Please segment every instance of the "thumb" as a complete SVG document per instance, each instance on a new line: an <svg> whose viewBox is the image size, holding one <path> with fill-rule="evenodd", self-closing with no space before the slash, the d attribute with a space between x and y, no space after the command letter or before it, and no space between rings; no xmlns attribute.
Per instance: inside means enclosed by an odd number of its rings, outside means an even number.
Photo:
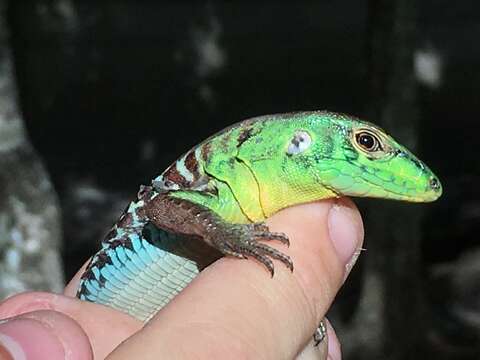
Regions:
<svg viewBox="0 0 480 360"><path fill-rule="evenodd" d="M7 319L3 319L0 324L0 359L13 360L27 359L72 360L84 360L93 359L92 350L87 336L83 330L73 319L62 313L50 310L39 310Z"/></svg>
<svg viewBox="0 0 480 360"><path fill-rule="evenodd" d="M244 261L227 257L221 259L205 270L183 291L154 317L149 324L122 344L110 355L112 359L152 359L161 356L165 358L263 358L292 359L299 355L310 340L320 321L324 316L350 269L363 240L363 229L360 215L352 202L345 198L302 205L286 209L273 216L268 222L271 230L284 232L289 236L291 245L287 248L280 244L268 243L292 257L295 269L292 273L280 263L275 262L275 276L271 279L263 267L252 260ZM333 358L339 358L341 354L331 354ZM148 354L143 350L149 348Z"/></svg>

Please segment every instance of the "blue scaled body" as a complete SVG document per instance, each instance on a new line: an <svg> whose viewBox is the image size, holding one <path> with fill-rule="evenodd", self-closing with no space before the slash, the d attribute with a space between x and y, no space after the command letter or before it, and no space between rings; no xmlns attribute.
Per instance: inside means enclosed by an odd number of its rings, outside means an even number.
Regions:
<svg viewBox="0 0 480 360"><path fill-rule="evenodd" d="M159 229L149 224L142 211L145 200L149 197L155 196L155 192L150 189L139 194L139 198L130 204L123 214L102 243L102 248L91 260L81 280L77 296L81 299L109 306L128 313L140 320L146 321L165 305L185 287L201 271L201 266L194 260L190 259L186 253L182 253L182 243L191 239Z"/></svg>

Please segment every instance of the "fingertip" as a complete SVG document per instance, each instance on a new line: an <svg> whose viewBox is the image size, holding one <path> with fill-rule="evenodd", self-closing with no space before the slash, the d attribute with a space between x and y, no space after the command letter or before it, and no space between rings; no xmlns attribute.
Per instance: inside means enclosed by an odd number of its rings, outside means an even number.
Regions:
<svg viewBox="0 0 480 360"><path fill-rule="evenodd" d="M0 319L24 316L24 314L52 310L76 321L80 327L87 335L90 340L95 358L104 358L119 344L134 333L138 331L143 325L141 322L126 314L120 312L108 307L57 294L38 292L30 292L16 295L8 299L0 304Z"/></svg>
<svg viewBox="0 0 480 360"><path fill-rule="evenodd" d="M81 327L74 320L63 314L49 310L42 310L23 314L19 316L5 320L0 325L0 343L10 354L13 359L53 359L80 360L92 359L93 355L91 346L87 336Z"/></svg>
<svg viewBox="0 0 480 360"><path fill-rule="evenodd" d="M288 295L292 298L302 293L307 300L308 306L303 307L306 317L309 306L311 310L310 314L316 316L318 321L323 317L355 262L363 242L363 224L360 213L354 203L349 198L340 198L306 204L286 209L274 216L269 223L273 231L282 231L288 234L292 244L289 253L295 264L294 278L296 277L302 291ZM331 359L341 359L341 354L339 342L331 326L328 324L329 340L329 355ZM316 352L310 348L310 352Z"/></svg>
<svg viewBox="0 0 480 360"><path fill-rule="evenodd" d="M363 223L358 210L350 199L342 198L334 202L329 211L328 218L328 227L330 238L333 244L339 259L344 266L349 268L353 267L352 260L357 251L362 245L364 236Z"/></svg>

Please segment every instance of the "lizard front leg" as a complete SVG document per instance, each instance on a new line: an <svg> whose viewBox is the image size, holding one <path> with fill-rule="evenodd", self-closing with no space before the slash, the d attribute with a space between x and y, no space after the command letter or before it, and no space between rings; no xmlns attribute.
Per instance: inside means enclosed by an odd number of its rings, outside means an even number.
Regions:
<svg viewBox="0 0 480 360"><path fill-rule="evenodd" d="M267 225L263 222L246 224L232 224L222 219L213 211L203 206L184 199L171 197L167 194L157 196L145 204L144 210L146 215L154 226L173 232L200 237L209 245L220 251L221 253L239 258L253 257L260 262L268 269L272 276L274 275L274 267L272 259L280 260L288 268L293 272L293 264L289 256L265 244L259 242L259 240L277 240L289 246L289 239L285 234L281 233L270 232ZM322 320L314 335L314 342L315 346L325 342L326 334L326 328Z"/></svg>
<svg viewBox="0 0 480 360"><path fill-rule="evenodd" d="M270 232L266 224L262 223L238 224L229 223L213 211L203 206L184 199L172 197L167 194L161 194L148 201L145 205L145 213L151 222L159 228L186 235L200 236L206 243L224 254L240 258L252 257L262 263L273 276L274 270L272 259L279 260L293 272L293 264L290 257L272 247L261 242L258 240L277 240L289 246L289 239L285 234Z"/></svg>

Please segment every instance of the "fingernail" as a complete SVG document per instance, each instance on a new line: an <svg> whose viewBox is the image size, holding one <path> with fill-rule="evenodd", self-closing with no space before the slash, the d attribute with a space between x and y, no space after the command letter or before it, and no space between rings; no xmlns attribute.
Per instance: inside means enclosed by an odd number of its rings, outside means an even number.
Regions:
<svg viewBox="0 0 480 360"><path fill-rule="evenodd" d="M7 321L0 323L0 359L11 360L49 359L62 359L66 356L62 345L57 336L50 331L46 326L38 321L30 319L12 319Z"/></svg>
<svg viewBox="0 0 480 360"><path fill-rule="evenodd" d="M328 216L328 225L330 237L333 243L340 260L345 264L346 270L349 271L358 256L361 240L363 237L363 228L357 212L345 204L343 200L339 200L331 207Z"/></svg>

